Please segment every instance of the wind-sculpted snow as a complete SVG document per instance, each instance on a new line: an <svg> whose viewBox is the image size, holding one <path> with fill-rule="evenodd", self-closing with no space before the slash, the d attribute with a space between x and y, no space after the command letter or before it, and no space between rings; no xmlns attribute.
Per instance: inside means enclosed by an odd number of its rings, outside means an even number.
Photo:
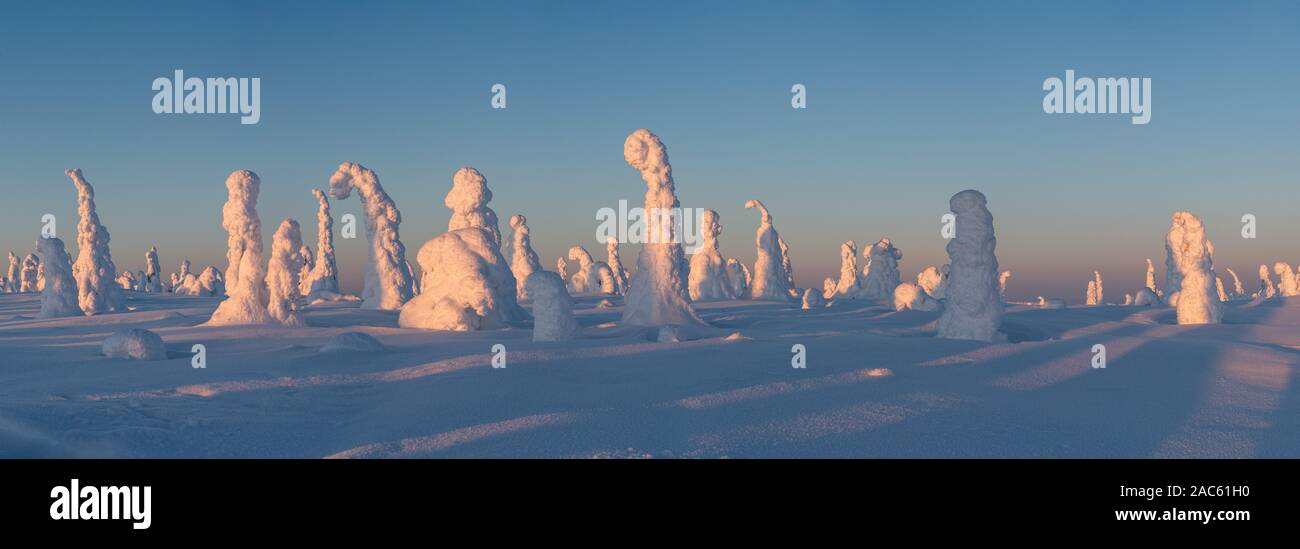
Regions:
<svg viewBox="0 0 1300 549"><path fill-rule="evenodd" d="M646 240L638 256L637 267L629 286L622 318L622 324L633 326L704 325L704 321L697 315L690 303L687 285L687 265L673 216L679 205L666 148L657 136L645 129L637 129L624 141L624 160L639 172L647 188L644 207L645 211Z"/></svg>
<svg viewBox="0 0 1300 549"><path fill-rule="evenodd" d="M78 192L78 257L72 269L77 282L79 304L85 314L92 315L125 310L125 294L114 282L117 272L109 249L110 235L106 228L101 224L95 208L94 189L83 176L81 170L73 168L65 172L72 180Z"/></svg>
<svg viewBox="0 0 1300 549"><path fill-rule="evenodd" d="M951 264L944 311L938 322L938 335L943 338L994 341L1003 338L999 332L1004 309L998 290L998 262L995 254L996 242L992 216L986 206L986 197L976 190L966 190L954 195L950 201L950 210L956 216L955 235L946 246Z"/></svg>
<svg viewBox="0 0 1300 549"><path fill-rule="evenodd" d="M337 200L343 200L349 197L352 190L356 189L364 206L366 217L366 231L369 247L369 259L365 276L362 309L396 310L413 297L412 279L406 267L405 248L400 239L399 230L401 216L393 201L384 190L373 171L353 162L343 162L329 180L330 195Z"/></svg>

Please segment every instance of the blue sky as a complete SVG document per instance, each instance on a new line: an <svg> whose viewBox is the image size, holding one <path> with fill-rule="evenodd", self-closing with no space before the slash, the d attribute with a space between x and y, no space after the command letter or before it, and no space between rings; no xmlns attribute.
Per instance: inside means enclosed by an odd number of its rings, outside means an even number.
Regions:
<svg viewBox="0 0 1300 549"><path fill-rule="evenodd" d="M225 269L220 213L227 173L250 168L263 178L260 212L267 241L281 218L297 218L314 247L314 187L323 187L340 161L357 161L375 170L403 214L402 235L411 259L421 243L444 230L449 211L441 204L456 168L472 165L486 174L502 224L513 213L526 214L545 266L575 243L603 256L594 237L597 209L640 200L645 187L620 155L623 139L638 126L656 131L668 146L682 204L721 212L723 254L752 263L757 215L742 208L745 198L763 199L792 250L797 282L814 287L837 272L840 241L868 243L887 235L903 250L903 278L947 259L938 224L953 193L973 187L989 195L1002 267L1011 269L1013 296L1057 295L1079 301L1092 269L1101 269L1112 299L1141 285L1147 256L1161 263L1170 212L1185 208L1203 217L1217 246L1216 262L1247 276L1262 262L1300 262L1300 217L1294 213L1300 180L1300 105L1300 8L1293 2L993 2L231 2L33 3L7 8L0 33L0 251L29 252L45 212L57 215L63 239L75 248L75 192L62 169L79 166L98 191L99 215L112 234L118 268L140 269L148 246L156 245L167 273L183 258ZM1048 115L1041 112L1043 80L1071 68L1083 76L1153 78L1152 123L1137 127L1124 115ZM153 114L151 82L177 69L193 76L262 78L261 123L241 126L235 116ZM337 241L344 286L357 291L366 247L362 239ZM489 88L497 82L508 86L508 109L491 110ZM1258 216L1258 239L1239 238L1243 213ZM807 85L808 109L790 109L790 86ZM355 198L335 203L335 216L362 211Z"/></svg>

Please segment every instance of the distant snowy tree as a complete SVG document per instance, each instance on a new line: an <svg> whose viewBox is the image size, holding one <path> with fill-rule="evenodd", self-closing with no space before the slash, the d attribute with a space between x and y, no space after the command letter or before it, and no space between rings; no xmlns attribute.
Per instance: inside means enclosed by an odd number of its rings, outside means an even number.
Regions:
<svg viewBox="0 0 1300 549"><path fill-rule="evenodd" d="M527 277L525 294L532 296L534 321L533 334L533 341L560 341L571 340L580 336L581 328L574 315L571 298L565 288L565 284L556 273L542 270L535 270Z"/></svg>
<svg viewBox="0 0 1300 549"><path fill-rule="evenodd" d="M518 304L516 282L491 233L480 227L467 227L449 231L428 241L420 248L417 258L422 270L421 293L403 305L398 318L399 326L432 330L469 331L503 328L513 322L526 320L529 316Z"/></svg>
<svg viewBox="0 0 1300 549"><path fill-rule="evenodd" d="M38 291L38 282L40 262L39 258L34 254L29 253L23 260L20 275L20 291L25 293Z"/></svg>
<svg viewBox="0 0 1300 549"><path fill-rule="evenodd" d="M1288 297L1295 296L1300 294L1300 285L1298 285L1295 273L1290 265L1284 262L1276 262L1274 266L1274 273L1279 276L1279 282L1277 286L1277 291L1281 296Z"/></svg>
<svg viewBox="0 0 1300 549"><path fill-rule="evenodd" d="M728 279L732 286L732 293L736 299L750 299L750 290L751 274L748 268L745 264L734 258L728 258L726 265L728 272Z"/></svg>
<svg viewBox="0 0 1300 549"><path fill-rule="evenodd" d="M942 309L942 304L938 301L931 298L920 286L910 283L901 283L895 288L894 295L894 309L897 311L912 310L927 311L936 311Z"/></svg>
<svg viewBox="0 0 1300 549"><path fill-rule="evenodd" d="M863 281L862 285L865 296L870 299L891 299L894 294L894 289L902 281L898 268L898 261L902 259L902 252L893 246L889 238L883 238L862 252L867 261L863 269Z"/></svg>
<svg viewBox="0 0 1300 549"><path fill-rule="evenodd" d="M516 280L517 297L520 301L529 299L526 287L526 279L533 273L543 270L538 256L531 246L530 230L525 216L517 214L509 219L513 232L511 270Z"/></svg>
<svg viewBox="0 0 1300 549"><path fill-rule="evenodd" d="M145 292L157 293L161 293L163 289L161 277L161 270L156 246L152 246L145 254L146 264L145 276L142 282Z"/></svg>
<svg viewBox="0 0 1300 549"><path fill-rule="evenodd" d="M611 295L617 292L611 268L603 262L595 261L587 250L581 246L574 246L570 248L568 256L570 260L577 261L579 266L578 271L570 277L569 290L575 294L584 294L599 293Z"/></svg>
<svg viewBox="0 0 1300 549"><path fill-rule="evenodd" d="M940 300L945 298L950 274L950 265L946 264L939 267L929 266L920 272L917 277L917 285L931 297Z"/></svg>
<svg viewBox="0 0 1300 549"><path fill-rule="evenodd" d="M629 273L622 263L619 248L619 242L617 238L611 236L607 238L607 262L615 278L617 293L623 295L627 294L630 277Z"/></svg>
<svg viewBox="0 0 1300 549"><path fill-rule="evenodd" d="M471 167L463 167L454 174L452 188L445 198L444 204L453 211L448 223L448 231L469 227L478 227L488 231L499 249L501 242L501 237L497 215L488 205L493 196L487 185L486 178L476 169Z"/></svg>
<svg viewBox="0 0 1300 549"><path fill-rule="evenodd" d="M1246 295L1246 294L1239 278L1235 272L1231 268L1227 268L1226 270L1232 278L1233 282L1233 292L1231 295L1234 297L1238 297Z"/></svg>
<svg viewBox="0 0 1300 549"><path fill-rule="evenodd" d="M20 287L21 263L18 257L11 250L8 254L8 264L6 279L7 292L14 293L18 292Z"/></svg>
<svg viewBox="0 0 1300 549"><path fill-rule="evenodd" d="M801 308L806 310L824 307L825 303L822 292L812 288L808 288L804 290L801 301Z"/></svg>
<svg viewBox="0 0 1300 549"><path fill-rule="evenodd" d="M1258 273L1260 280L1260 291L1258 295L1262 299L1268 299L1277 296L1277 289L1271 280L1269 270L1267 265L1261 264L1259 268Z"/></svg>
<svg viewBox="0 0 1300 549"><path fill-rule="evenodd" d="M340 291L333 236L333 221L330 211L330 206L327 195L319 189L312 189L312 193L318 200L317 224L318 232L316 258L307 282L308 291L306 299L308 303L326 297L338 295Z"/></svg>
<svg viewBox="0 0 1300 549"><path fill-rule="evenodd" d="M842 242L840 250L840 275L838 280L835 284L831 299L844 300L858 300L867 298L857 266L857 249L856 244L852 239Z"/></svg>
<svg viewBox="0 0 1300 549"><path fill-rule="evenodd" d="M1004 302L1006 299L1006 293L1007 283L1012 275L1012 271L1008 270L1004 270L999 275L998 281L999 285L999 292Z"/></svg>

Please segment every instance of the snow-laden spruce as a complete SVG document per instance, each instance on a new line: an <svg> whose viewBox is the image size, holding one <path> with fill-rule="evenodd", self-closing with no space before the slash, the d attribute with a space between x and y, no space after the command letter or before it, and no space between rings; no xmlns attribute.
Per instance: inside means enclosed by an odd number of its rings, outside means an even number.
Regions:
<svg viewBox="0 0 1300 549"><path fill-rule="evenodd" d="M21 271L20 260L11 250L8 254L8 264L7 273L5 279L7 283L7 291L10 293L15 293L19 291Z"/></svg>
<svg viewBox="0 0 1300 549"><path fill-rule="evenodd" d="M898 267L898 261L902 259L902 251L894 247L889 238L883 238L862 252L867 264L863 267L862 285L863 293L867 299L880 300L888 300L894 296L894 289L902 282Z"/></svg>
<svg viewBox="0 0 1300 549"><path fill-rule="evenodd" d="M950 265L946 264L939 267L929 266L922 270L917 276L917 286L927 293L927 295L935 299L945 299L946 295L946 291L950 276Z"/></svg>
<svg viewBox="0 0 1300 549"><path fill-rule="evenodd" d="M772 224L773 219L768 209L757 198L745 201L745 209L754 208L760 212L760 224L756 232L756 243L757 255L750 290L751 298L756 300L787 301L794 299L795 286L793 280L792 264L788 254L788 247Z"/></svg>
<svg viewBox="0 0 1300 549"><path fill-rule="evenodd" d="M637 258L637 267L629 286L622 318L622 324L636 326L690 325L706 325L690 305L687 287L687 263L677 234L678 226L673 217L679 207L671 167L665 147L659 138L646 129L638 129L628 136L624 145L624 158L628 164L639 172L647 187L644 206L645 214L646 239Z"/></svg>
<svg viewBox="0 0 1300 549"><path fill-rule="evenodd" d="M400 326L433 330L466 331L507 327L511 322L526 320L529 315L518 306L516 282L492 235L481 227L467 227L444 233L426 242L419 250L417 260L422 269L422 293L402 306L398 322Z"/></svg>
<svg viewBox="0 0 1300 549"><path fill-rule="evenodd" d="M539 257L531 247L530 229L527 225L526 217L520 214L515 214L508 220L513 231L512 244L511 271L516 280L517 298L521 301L530 299L527 293L526 280L532 273L542 271Z"/></svg>
<svg viewBox="0 0 1300 549"><path fill-rule="evenodd" d="M42 258L42 263L45 267L45 281L41 297L41 308L37 318L48 318L74 316L79 316L84 314L79 305L77 289L63 241L54 237L42 238L37 241L38 252Z"/></svg>
<svg viewBox="0 0 1300 549"><path fill-rule="evenodd" d="M39 258L33 253L29 253L24 257L20 274L20 292L26 293L38 291L38 286L40 262Z"/></svg>
<svg viewBox="0 0 1300 549"><path fill-rule="evenodd" d="M477 169L470 167L463 167L454 174L452 190L445 197L444 204L453 211L448 223L448 231L469 227L479 227L488 232L499 248L501 240L498 217L488 205L493 196L484 177Z"/></svg>
<svg viewBox="0 0 1300 549"><path fill-rule="evenodd" d="M567 281L568 277L567 263L564 257L558 257L556 263L556 272L560 275L561 279Z"/></svg>
<svg viewBox="0 0 1300 549"><path fill-rule="evenodd" d="M145 276L143 282L144 291L152 293L161 293L163 290L161 275L161 269L156 246L152 246L145 254L146 264Z"/></svg>
<svg viewBox="0 0 1300 549"><path fill-rule="evenodd" d="M1215 281L1216 289L1218 296L1220 302L1226 302L1230 299L1228 295L1225 290L1223 282L1221 277L1215 276Z"/></svg>
<svg viewBox="0 0 1300 549"><path fill-rule="evenodd" d="M1293 269L1288 263L1282 262L1276 262L1274 266L1274 273L1278 275L1279 279L1277 286L1277 293L1284 297L1290 297L1300 294L1300 285L1298 285L1296 275Z"/></svg>
<svg viewBox="0 0 1300 549"><path fill-rule="evenodd" d="M134 273L130 271L123 271L116 277L115 281L118 287L125 291L135 291L138 286L138 281L136 278Z"/></svg>
<svg viewBox="0 0 1300 549"><path fill-rule="evenodd" d="M831 277L827 277L823 279L822 294L824 299L830 299L834 298L837 285L837 280Z"/></svg>
<svg viewBox="0 0 1300 549"><path fill-rule="evenodd" d="M1169 254L1168 265L1175 272L1167 275L1166 294L1171 302L1175 302L1178 324L1218 324L1221 319L1221 305L1216 296L1211 255L1202 221L1188 211L1178 211L1173 214L1166 244Z"/></svg>
<svg viewBox="0 0 1300 549"><path fill-rule="evenodd" d="M618 239L613 236L607 236L607 262L614 276L616 286L616 290L619 295L623 295L627 293L630 276L623 264L621 258Z"/></svg>
<svg viewBox="0 0 1300 549"><path fill-rule="evenodd" d="M533 341L563 341L578 338L581 328L573 313L571 297L567 291L563 280L555 273L542 270L538 270L531 273L525 283L527 295L532 299L533 307L532 312L534 320Z"/></svg>
<svg viewBox="0 0 1300 549"><path fill-rule="evenodd" d="M110 235L106 228L101 224L95 208L93 187L85 180L80 169L65 170L78 191L78 242L79 255L73 266L73 272L78 286L79 304L85 314L90 315L125 310L125 293L113 282L117 272L109 249Z"/></svg>
<svg viewBox="0 0 1300 549"><path fill-rule="evenodd" d="M732 293L735 299L750 299L750 287L752 276L747 266L742 262L734 258L728 258L726 265L728 273L728 279L732 286Z"/></svg>
<svg viewBox="0 0 1300 549"><path fill-rule="evenodd" d="M220 303L207 324L216 325L268 324L277 322L267 311L268 298L263 261L263 243L260 219L256 211L256 203L260 190L260 178L250 170L238 170L231 173L226 182L229 197L223 207L222 225L228 233L227 268L225 274L227 298Z"/></svg>
<svg viewBox="0 0 1300 549"><path fill-rule="evenodd" d="M333 235L333 224L328 197L325 193L318 189L312 189L312 193L318 199L317 225L318 231L316 257L313 268L309 276L309 289L306 300L310 303L322 298L329 298L339 295L340 291Z"/></svg>
<svg viewBox="0 0 1300 549"><path fill-rule="evenodd" d="M1151 259L1147 257L1146 262L1147 262L1146 279L1146 286L1150 291L1158 297L1161 292L1157 289L1155 279L1155 272L1153 263Z"/></svg>
<svg viewBox="0 0 1300 549"><path fill-rule="evenodd" d="M968 190L955 194L950 201L950 210L955 216L955 235L946 246L951 265L947 285L945 310L938 322L938 336L944 338L992 341L1000 339L999 329L1004 311L997 284L998 264L995 253L996 243L992 216L986 206L986 197L978 191Z"/></svg>
<svg viewBox="0 0 1300 549"><path fill-rule="evenodd" d="M857 249L856 244L852 239L842 242L840 250L841 261L840 274L839 278L835 285L833 293L829 298L840 300L858 300L867 298L857 266Z"/></svg>
<svg viewBox="0 0 1300 549"><path fill-rule="evenodd" d="M300 327L306 325L300 310L299 295L299 278L302 266L299 251L301 247L301 234L298 222L292 219L284 219L273 235L271 252L266 277L269 298L267 310L274 319L287 326Z"/></svg>
<svg viewBox="0 0 1300 549"><path fill-rule="evenodd" d="M197 279L197 293L191 295L211 296L213 297L226 295L226 291L225 278L222 272L214 266L207 266L201 273Z"/></svg>
<svg viewBox="0 0 1300 549"><path fill-rule="evenodd" d="M361 309L398 310L413 296L412 278L406 267L405 248L400 239L399 229L401 216L393 201L385 192L373 171L357 163L343 162L329 180L330 196L337 200L345 200L356 189L365 210L369 257L364 282Z"/></svg>
<svg viewBox="0 0 1300 549"><path fill-rule="evenodd" d="M1006 298L1007 284L1012 275L1012 270L1004 270L999 275L998 282L1000 295L1005 303Z"/></svg>
<svg viewBox="0 0 1300 549"><path fill-rule="evenodd" d="M576 245L570 248L568 255L569 259L578 262L578 271L569 278L568 290L574 294L600 294L611 295L616 293L616 287L611 269L603 262L595 261L588 251L580 245Z"/></svg>
<svg viewBox="0 0 1300 549"><path fill-rule="evenodd" d="M893 297L894 309L898 311L910 310L929 311L936 311L942 309L942 303L930 297L920 286L910 283L901 283L895 288Z"/></svg>
<svg viewBox="0 0 1300 549"><path fill-rule="evenodd" d="M696 253L691 256L688 278L688 287L690 296L693 301L731 300L735 298L731 283L728 279L725 259L720 255L718 238L723 228L719 221L720 215L715 210L705 210L701 217L700 233L702 237L702 242Z"/></svg>

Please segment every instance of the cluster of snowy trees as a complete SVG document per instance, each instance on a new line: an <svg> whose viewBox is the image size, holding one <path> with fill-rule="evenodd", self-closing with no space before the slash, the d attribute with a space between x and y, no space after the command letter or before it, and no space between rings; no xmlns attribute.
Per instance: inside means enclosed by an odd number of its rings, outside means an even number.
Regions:
<svg viewBox="0 0 1300 549"><path fill-rule="evenodd" d="M743 202L759 214L753 267L723 255L718 240L724 228L716 211L704 210L700 219L701 244L688 258L681 244L680 205L666 147L656 134L639 128L624 140L624 158L645 183L646 237L632 273L623 266L617 238L608 239L603 262L581 245L572 246L551 271L543 270L525 215L510 216L510 242L503 239L486 176L472 166L458 169L443 203L451 212L446 232L425 241L411 263L400 237L401 214L373 171L352 161L340 164L328 181L328 192L311 189L318 206L316 251L304 242L299 222L283 219L272 235L269 257L264 257L262 226L256 207L261 181L253 171L237 170L226 179L228 197L222 209L222 224L228 235L225 273L211 265L196 275L187 258L164 280L156 246L147 250L144 270L117 272L109 248L110 235L95 211L94 190L79 169L66 170L77 191L79 220L75 261L57 237L39 239L36 251L21 258L11 252L0 286L2 292L42 292L41 316L91 315L126 310L126 291L222 297L209 325L256 324L306 326L302 310L310 304L359 299L361 308L397 311L399 326L433 330L480 330L532 323L536 341L555 341L579 337L582 330L573 313L572 296L601 296L601 308L623 298L622 326L659 328L658 339L676 342L690 326L709 327L692 305L699 302L746 299L785 302L810 310L855 300L890 305L896 310L942 311L936 324L939 337L998 341L1011 271L999 271L992 215L982 192L965 190L949 199L955 229L947 245L949 263L924 267L913 282L903 282L898 266L904 254L886 237L860 251L853 239L841 243L839 278L826 278L821 289L796 287L789 247L776 229L771 211L757 198ZM1187 211L1174 212L1166 239L1165 287L1157 288L1154 264L1148 258L1145 287L1123 297L1125 306L1172 306L1180 324L1220 323L1223 301L1252 298L1259 300L1300 295L1300 274L1286 262L1259 268L1259 291L1248 294L1236 273L1229 268L1230 286L1213 269L1213 246L1200 219ZM361 298L341 294L329 199L346 200L355 190L364 210L368 254ZM1101 272L1095 270L1086 285L1085 304L1106 306ZM1062 308L1065 300L1039 297L1038 307ZM532 314L520 306L530 301Z"/></svg>

